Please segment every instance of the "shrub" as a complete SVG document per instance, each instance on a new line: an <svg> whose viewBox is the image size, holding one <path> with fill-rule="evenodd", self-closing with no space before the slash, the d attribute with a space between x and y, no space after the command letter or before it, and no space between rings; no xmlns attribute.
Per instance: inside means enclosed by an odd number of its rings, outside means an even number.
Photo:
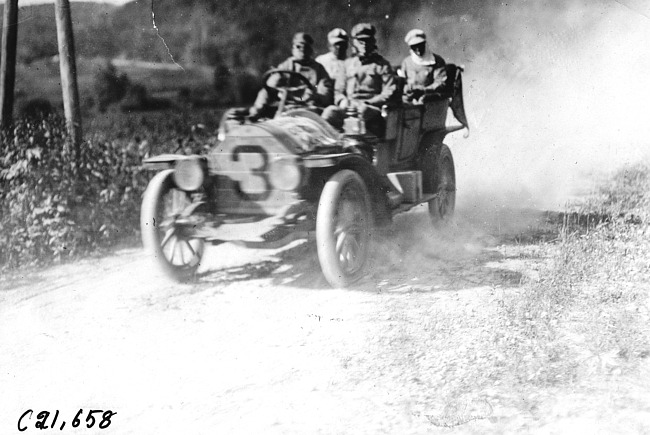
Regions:
<svg viewBox="0 0 650 435"><path fill-rule="evenodd" d="M109 105L120 101L126 94L129 87L129 82L128 78L125 74L119 75L114 65L109 60L96 73L94 77L94 87L96 94L96 100L100 111L104 112Z"/></svg>
<svg viewBox="0 0 650 435"><path fill-rule="evenodd" d="M48 116L56 112L50 101L44 98L35 98L27 101L22 104L19 110L19 114L20 118L40 119Z"/></svg>
<svg viewBox="0 0 650 435"><path fill-rule="evenodd" d="M138 213L141 193L147 184L147 177L140 167L140 151L137 146L122 146L116 141L103 141L96 137L81 144L76 163L67 145L65 122L60 118L51 116L37 122L26 120L17 122L12 130L6 130L1 133L0 188L0 245L4 247L0 252L0 269L41 262L55 261L72 255L92 252L103 246L108 246L126 236L136 236L138 229Z"/></svg>
<svg viewBox="0 0 650 435"><path fill-rule="evenodd" d="M124 111L139 110L144 110L147 108L149 101L148 93L146 87L143 85L135 83L129 86L124 97L120 106L120 109Z"/></svg>

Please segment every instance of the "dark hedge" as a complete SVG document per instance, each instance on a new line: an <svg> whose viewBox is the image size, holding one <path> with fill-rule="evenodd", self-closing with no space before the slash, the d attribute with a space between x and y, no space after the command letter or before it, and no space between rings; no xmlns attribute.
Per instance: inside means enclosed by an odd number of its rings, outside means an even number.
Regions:
<svg viewBox="0 0 650 435"><path fill-rule="evenodd" d="M144 151L134 142L125 145L124 142L101 140L96 137L83 141L76 160L67 145L65 122L55 115L39 121L19 120L12 129L1 132L0 175L0 268L5 269L31 264L57 261L67 257L92 252L111 245L126 237L137 237L141 195L150 176L141 169L141 158Z"/></svg>

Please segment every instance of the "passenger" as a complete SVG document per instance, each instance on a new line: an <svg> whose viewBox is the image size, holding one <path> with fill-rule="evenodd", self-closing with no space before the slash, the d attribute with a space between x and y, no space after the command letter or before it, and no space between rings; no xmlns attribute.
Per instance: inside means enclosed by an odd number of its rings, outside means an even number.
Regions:
<svg viewBox="0 0 650 435"><path fill-rule="evenodd" d="M333 88L331 79L324 67L313 59L313 38L306 33L300 32L293 35L292 56L277 66L277 69L297 72L305 76L316 89L315 94L311 89L307 89L297 94L293 93L287 96L286 104L312 105L322 109L333 103ZM260 91L254 104L249 110L249 114L252 119L273 116L278 107L272 107L272 103L276 103L279 99L278 92L265 87ZM305 84L298 78L294 77L288 78L279 74L272 74L267 81L267 85L272 88L279 86L299 86Z"/></svg>
<svg viewBox="0 0 650 435"><path fill-rule="evenodd" d="M345 91L345 60L347 59L348 41L348 35L346 31L340 28L335 28L329 32L327 36L328 40L329 52L318 56L315 60L323 65L331 78L334 82L334 95L342 95Z"/></svg>
<svg viewBox="0 0 650 435"><path fill-rule="evenodd" d="M404 59L401 65L401 73L406 79L406 83L404 89L404 101L416 103L422 103L429 99L439 97L443 91L447 78L444 59L440 56L432 52L427 52L426 41L426 35L421 29L413 29L406 34L405 41L410 48L410 55Z"/></svg>
<svg viewBox="0 0 650 435"><path fill-rule="evenodd" d="M377 52L376 37L375 39L376 30L374 26L368 23L361 23L354 26L351 32L353 45L356 55L346 60L345 64L346 82L345 93L336 97L336 107L329 107L323 112L323 117L336 127L341 128L345 114L346 108L355 108L364 120L368 131L380 137L384 135L385 125L381 113L382 106L392 101L397 87L396 78L389 62Z"/></svg>

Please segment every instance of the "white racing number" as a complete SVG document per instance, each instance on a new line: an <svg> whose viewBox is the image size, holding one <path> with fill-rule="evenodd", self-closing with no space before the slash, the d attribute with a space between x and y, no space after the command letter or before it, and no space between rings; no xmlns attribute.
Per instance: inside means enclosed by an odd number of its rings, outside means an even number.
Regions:
<svg viewBox="0 0 650 435"><path fill-rule="evenodd" d="M229 164L231 168L228 174L236 183L236 190L241 197L247 200L256 201L260 201L268 198L271 189L267 173L269 158L267 153L261 146L255 145L242 145L234 148L231 155L231 160Z"/></svg>

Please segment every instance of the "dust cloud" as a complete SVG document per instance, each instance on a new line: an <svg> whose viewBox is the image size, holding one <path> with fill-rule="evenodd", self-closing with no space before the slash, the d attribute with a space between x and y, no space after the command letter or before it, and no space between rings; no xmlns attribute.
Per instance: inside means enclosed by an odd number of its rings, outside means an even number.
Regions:
<svg viewBox="0 0 650 435"><path fill-rule="evenodd" d="M543 210L562 211L570 201L592 189L599 177L626 164L650 157L650 49L650 8L635 0L592 0L499 2L488 0L439 0L429 3L416 14L394 17L390 36L379 42L381 51L396 65L409 53L403 37L410 28L421 28L427 32L430 48L450 62L465 65L464 84L465 105L471 128L469 139L456 132L445 139L454 154L457 180L457 210L454 226L432 233L425 209L399 216L391 232L379 242L375 250L380 276L399 270L405 279L415 276L427 281L439 279L447 273L452 286L474 258L488 258L492 248L525 238L533 239L552 227L545 226ZM481 275L474 280L484 284L489 277Z"/></svg>
<svg viewBox="0 0 650 435"><path fill-rule="evenodd" d="M457 174L458 204L460 208L483 208L520 207L542 209L561 209L572 197L590 189L594 175L614 170L625 164L650 156L650 80L647 75L650 70L650 8L635 0L575 0L542 2L525 1L511 2L442 1L423 7L418 14L395 18L395 27L389 41L384 42L383 50L395 64L409 53L401 37L412 27L423 28L429 36L430 48L451 62L465 65L464 85L465 103L472 130L468 140L457 133L447 138L455 158Z"/></svg>

